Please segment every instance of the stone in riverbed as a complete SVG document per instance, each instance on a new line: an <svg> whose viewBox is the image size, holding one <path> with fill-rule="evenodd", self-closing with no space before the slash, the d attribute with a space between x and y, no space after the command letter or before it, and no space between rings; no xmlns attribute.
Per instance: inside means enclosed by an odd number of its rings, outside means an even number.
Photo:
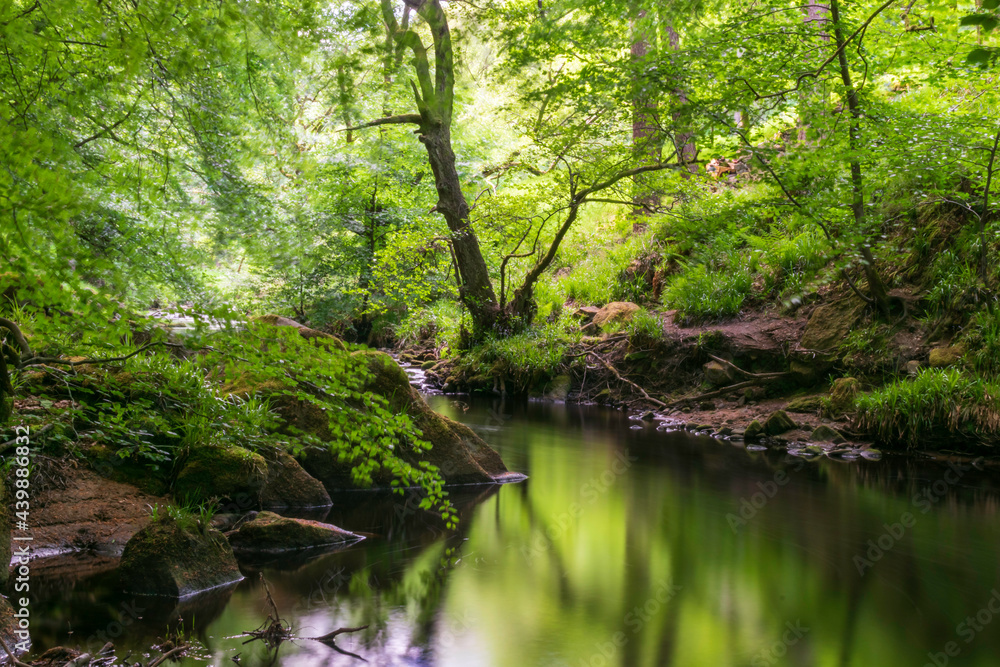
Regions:
<svg viewBox="0 0 1000 667"><path fill-rule="evenodd" d="M811 434L810 439L815 442L830 442L836 444L847 442L843 435L836 430L826 425L819 425Z"/></svg>
<svg viewBox="0 0 1000 667"><path fill-rule="evenodd" d="M730 384L732 380L732 372L729 366L727 366L717 361L709 361L703 365L704 374L707 381L714 386L724 386Z"/></svg>
<svg viewBox="0 0 1000 667"><path fill-rule="evenodd" d="M257 514L252 520L242 524L235 531L228 534L229 542L235 552L242 554L275 554L313 548L349 544L363 539L363 537L329 524L309 520L288 518L266 511Z"/></svg>
<svg viewBox="0 0 1000 667"><path fill-rule="evenodd" d="M240 447L205 446L193 449L185 462L174 484L174 496L186 503L201 503L216 499L248 509L259 505L262 490L268 477L268 466L262 456Z"/></svg>
<svg viewBox="0 0 1000 667"><path fill-rule="evenodd" d="M332 503L329 495L322 483L307 473L295 458L286 452L280 451L268 456L267 476L261 496L260 504L263 509L329 507Z"/></svg>
<svg viewBox="0 0 1000 667"><path fill-rule="evenodd" d="M833 416L837 416L853 410L855 400L860 390L860 384L857 379L848 377L834 380L830 395L830 408Z"/></svg>
<svg viewBox="0 0 1000 667"><path fill-rule="evenodd" d="M782 410L777 410L769 416L764 425L764 431L769 435L779 435L796 428L795 422Z"/></svg>
<svg viewBox="0 0 1000 667"><path fill-rule="evenodd" d="M760 422L755 419L745 428L743 435L746 440L752 440L757 438L764 433L764 429Z"/></svg>
<svg viewBox="0 0 1000 667"><path fill-rule="evenodd" d="M134 535L125 546L119 566L118 573L123 589L136 594L181 597L240 581L242 577L232 549L222 533L194 520L178 521L168 517L151 524Z"/></svg>

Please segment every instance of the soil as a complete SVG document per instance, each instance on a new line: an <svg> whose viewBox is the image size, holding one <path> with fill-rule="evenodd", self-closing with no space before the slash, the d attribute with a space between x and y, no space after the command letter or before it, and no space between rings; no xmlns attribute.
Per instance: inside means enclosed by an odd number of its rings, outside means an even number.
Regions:
<svg viewBox="0 0 1000 667"><path fill-rule="evenodd" d="M150 522L150 507L158 504L162 507L168 504L168 499L147 494L130 485L106 479L84 466L66 459L48 459L36 474L36 479L44 477L45 483L36 486L36 495L32 498L30 518L33 558L84 550L102 555L119 556L129 538Z"/></svg>

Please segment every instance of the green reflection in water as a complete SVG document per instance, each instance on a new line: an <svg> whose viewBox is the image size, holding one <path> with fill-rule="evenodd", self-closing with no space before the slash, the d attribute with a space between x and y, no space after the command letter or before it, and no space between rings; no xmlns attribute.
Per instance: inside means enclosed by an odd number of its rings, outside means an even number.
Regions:
<svg viewBox="0 0 1000 667"><path fill-rule="evenodd" d="M367 631L340 643L379 665L597 666L694 665L925 665L936 652L938 664L994 665L1000 662L1000 618L985 609L1000 582L997 474L969 468L959 474L941 465L910 458L877 462L804 462L779 452L747 453L739 444L658 432L612 411L550 404L506 405L436 398L434 408L472 425L499 450L511 469L529 473L528 482L491 489L468 488L451 491L463 518L459 533L447 536L434 518L376 493L339 498L328 520L344 527L377 535L344 552L247 566L248 580L213 610L181 613L209 647L212 664L223 665L238 651L246 664L267 664L263 650L229 637L257 627L266 615L257 571L264 571L281 613L305 636L318 636L340 626L371 624ZM87 625L80 609L111 608L117 603L103 577L74 583L38 601L52 626L35 639L42 646L66 641L65 622ZM284 666L360 664L315 642L283 646L275 663ZM130 629L118 644L139 646L169 622L170 612L158 612ZM857 558L866 557L870 539L875 549L862 577ZM87 633L107 621L92 612ZM958 657L943 655L948 642L954 642Z"/></svg>

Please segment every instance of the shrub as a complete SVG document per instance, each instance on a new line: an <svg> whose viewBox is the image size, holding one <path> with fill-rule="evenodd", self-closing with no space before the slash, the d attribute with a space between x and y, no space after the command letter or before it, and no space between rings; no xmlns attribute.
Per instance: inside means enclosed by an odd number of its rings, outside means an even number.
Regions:
<svg viewBox="0 0 1000 667"><path fill-rule="evenodd" d="M682 321L690 321L731 316L738 314L753 285L753 277L748 265L731 265L728 270L710 270L705 264L698 264L690 267L672 278L664 292L663 302L667 307L677 309L679 317Z"/></svg>
<svg viewBox="0 0 1000 667"><path fill-rule="evenodd" d="M928 369L919 373L914 379L899 381L857 398L857 423L860 428L874 436L885 445L906 448L913 448L930 440L964 438L979 443L995 442L1000 434L1000 383L969 376L956 369Z"/></svg>

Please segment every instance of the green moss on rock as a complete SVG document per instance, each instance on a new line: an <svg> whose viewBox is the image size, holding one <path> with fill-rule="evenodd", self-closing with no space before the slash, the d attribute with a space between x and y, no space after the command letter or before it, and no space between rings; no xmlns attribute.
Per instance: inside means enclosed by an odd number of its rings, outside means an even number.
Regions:
<svg viewBox="0 0 1000 667"><path fill-rule="evenodd" d="M267 456L267 478L259 500L263 509L328 507L332 504L330 497L322 483L307 473L296 459L286 452L280 451Z"/></svg>
<svg viewBox="0 0 1000 667"><path fill-rule="evenodd" d="M254 507L258 504L268 476L268 465L262 456L240 447L227 448L210 446L194 449L189 455L174 484L174 496L186 502L201 503L214 498L237 501L248 496L253 500Z"/></svg>
<svg viewBox="0 0 1000 667"><path fill-rule="evenodd" d="M236 582L242 579L232 548L222 533L210 528L193 525L184 525L170 518L149 525L137 533L125 545L118 571L123 590L138 594L181 597Z"/></svg>
<svg viewBox="0 0 1000 667"><path fill-rule="evenodd" d="M252 520L242 524L238 529L228 534L229 541L234 551L243 554L251 553L266 554L282 553L320 547L347 544L363 539L362 537L333 525L309 520L282 517L274 513L265 511L257 514Z"/></svg>

